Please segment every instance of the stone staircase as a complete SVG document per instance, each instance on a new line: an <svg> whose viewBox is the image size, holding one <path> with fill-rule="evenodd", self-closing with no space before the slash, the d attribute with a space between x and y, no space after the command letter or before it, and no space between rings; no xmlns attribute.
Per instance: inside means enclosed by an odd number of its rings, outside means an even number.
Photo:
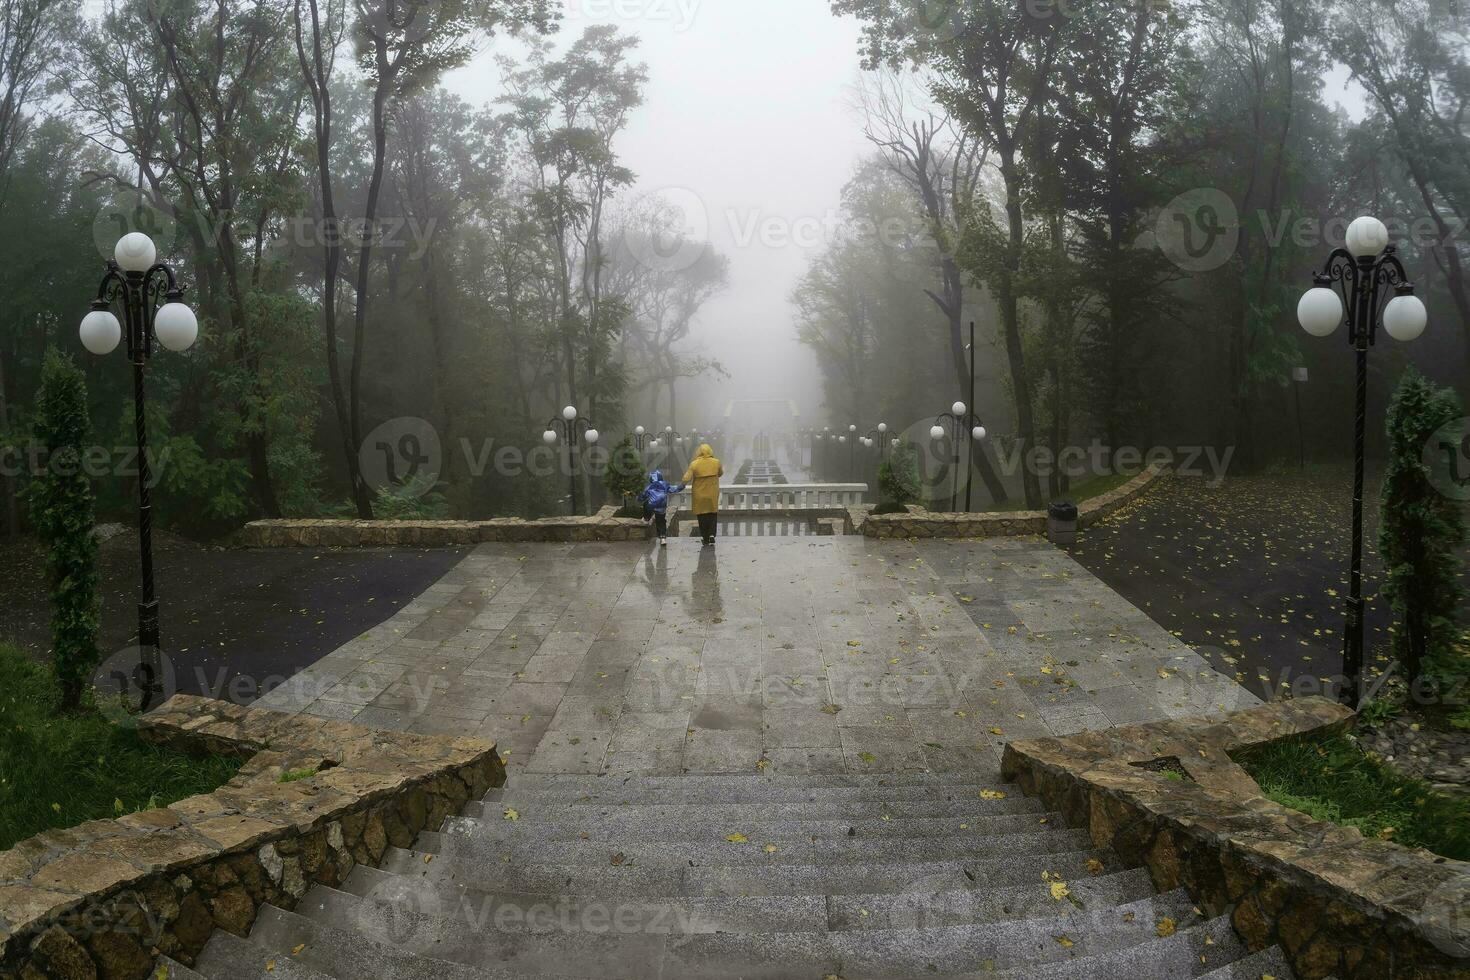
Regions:
<svg viewBox="0 0 1470 980"><path fill-rule="evenodd" d="M1128 868L994 775L903 773L891 775L768 776L764 775L615 776L519 775L418 841L415 851L390 849L380 870L359 865L340 889L313 887L293 912L263 908L248 939L216 932L193 970L165 960L158 977L391 978L395 980L468 980L472 978L802 978L806 980L911 977L1042 978L1288 978L1291 972L1277 950L1248 955L1225 918L1204 919L1182 890L1158 895L1144 870Z"/></svg>

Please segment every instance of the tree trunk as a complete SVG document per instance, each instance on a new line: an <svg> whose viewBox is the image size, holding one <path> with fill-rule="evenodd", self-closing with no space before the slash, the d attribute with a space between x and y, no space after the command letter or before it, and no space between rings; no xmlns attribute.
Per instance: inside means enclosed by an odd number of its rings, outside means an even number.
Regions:
<svg viewBox="0 0 1470 980"><path fill-rule="evenodd" d="M0 466L4 467L4 476L0 483L0 491L4 496L6 534L10 539L18 538L20 530L16 478L9 470L11 462L3 456L10 443L9 434L10 421L9 412L9 394L4 352L0 350L0 438Z"/></svg>
<svg viewBox="0 0 1470 980"><path fill-rule="evenodd" d="M997 296L1004 333L1023 453L1028 452L1036 445L1034 417L1029 380L1026 374L1019 317L1019 303L1015 288L1024 241L1024 228L1021 199L1021 179L1014 157L1014 148L1007 146L1003 152L1001 167L1006 189L1006 208L1009 230L1009 246ZM1022 471L1024 493L1028 507L1034 510L1041 508L1041 494L1038 476L1032 467L1023 464Z"/></svg>
<svg viewBox="0 0 1470 980"><path fill-rule="evenodd" d="M373 247L377 234L376 221L386 162L387 123L386 118L389 81L384 57L380 53L378 84L373 103L374 151L373 166L364 213L364 239L359 253L354 316L354 334L349 392L350 427L351 445L361 447L363 439L361 415L361 379L364 362L366 325ZM372 504L365 485L360 488L359 513L365 519L372 519Z"/></svg>
<svg viewBox="0 0 1470 980"><path fill-rule="evenodd" d="M301 17L301 0L295 8L298 57L313 98L317 167L321 198L324 265L323 302L324 345L328 369L331 400L338 425L351 496L360 518L372 519L372 502L361 473L360 458L353 443L351 431L352 421L344 394L337 328L337 291L343 257L338 216L336 210L330 156L333 120L329 70L322 44L323 30L317 0L305 0L310 9L312 49L308 56Z"/></svg>

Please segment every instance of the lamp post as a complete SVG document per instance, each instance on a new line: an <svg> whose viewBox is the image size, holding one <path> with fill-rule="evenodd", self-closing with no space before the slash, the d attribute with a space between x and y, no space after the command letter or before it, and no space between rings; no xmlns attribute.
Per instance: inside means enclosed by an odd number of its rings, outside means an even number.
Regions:
<svg viewBox="0 0 1470 980"><path fill-rule="evenodd" d="M641 460L643 456L647 442L647 433L646 428L640 425L635 427L634 434L635 446Z"/></svg>
<svg viewBox="0 0 1470 980"><path fill-rule="evenodd" d="M954 486L952 494L951 511L957 510L958 498L958 482L962 434L967 430L974 443L986 439L987 431L979 417L970 411L964 402L957 401L952 405L950 413L940 414L930 432L931 439L938 442L947 437L951 439L953 452ZM965 509L967 513L971 505L971 492L973 477L973 465L966 479Z"/></svg>
<svg viewBox="0 0 1470 980"><path fill-rule="evenodd" d="M577 498L577 474L572 455L577 445L576 438L579 432L589 446L597 444L600 434L588 418L582 417L575 406L566 406L558 417L553 417L548 423L543 436L544 443L549 446L554 446L560 438L564 438L568 452L568 463L571 498L571 510L574 515L578 513Z"/></svg>
<svg viewBox="0 0 1470 980"><path fill-rule="evenodd" d="M1343 663L1344 680L1338 700L1355 709L1359 704L1364 664L1364 603L1362 592L1363 513L1368 371L1367 356L1380 324L1393 339L1408 343L1423 334L1428 315L1392 245L1385 225L1375 217L1359 217L1347 229L1346 248L1333 249L1322 272L1314 276L1314 287L1305 293L1298 306L1298 320L1305 331L1315 337L1329 337L1347 316L1348 340L1356 355L1356 384L1353 513L1349 595L1346 600ZM1395 294L1384 303L1388 288Z"/></svg>
<svg viewBox="0 0 1470 980"><path fill-rule="evenodd" d="M886 423L880 422L876 428L868 432L862 439L864 446L870 449L877 447L877 452L874 487L876 488L881 477L881 467L885 456L888 443L887 435L888 427Z"/></svg>
<svg viewBox="0 0 1470 980"><path fill-rule="evenodd" d="M138 642L149 677L144 677L142 711L150 709L161 673L159 619L152 560L151 529L150 471L148 462L145 402L145 379L155 340L168 350L182 352L193 346L198 336L197 317L183 301L184 290L178 285L173 267L158 261L156 247L146 234L135 232L124 236L118 243L90 310L79 328L81 344L94 355L110 354L126 335L128 357L133 367L135 430L138 453L139 533L142 596L138 606ZM122 323L111 309L116 302L124 313Z"/></svg>

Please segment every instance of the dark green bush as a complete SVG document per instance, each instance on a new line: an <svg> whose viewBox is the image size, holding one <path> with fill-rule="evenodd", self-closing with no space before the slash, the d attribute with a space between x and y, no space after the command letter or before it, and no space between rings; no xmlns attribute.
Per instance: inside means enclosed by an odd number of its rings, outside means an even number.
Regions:
<svg viewBox="0 0 1470 980"><path fill-rule="evenodd" d="M917 453L913 446L905 442L896 446L880 467L879 476L879 513L901 512L906 505L914 502L919 498L920 486Z"/></svg>
<svg viewBox="0 0 1470 980"><path fill-rule="evenodd" d="M626 507L630 499L638 495L646 485L643 462L637 450L632 436L625 436L614 449L604 476L604 485L611 499Z"/></svg>

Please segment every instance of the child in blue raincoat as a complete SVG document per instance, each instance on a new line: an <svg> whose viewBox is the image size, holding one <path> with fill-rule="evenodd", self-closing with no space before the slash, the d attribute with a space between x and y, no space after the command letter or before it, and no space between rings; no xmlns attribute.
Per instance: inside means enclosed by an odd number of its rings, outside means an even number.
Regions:
<svg viewBox="0 0 1470 980"><path fill-rule="evenodd" d="M648 485L640 495L645 507L645 513L651 514L655 522L661 546L667 546L667 509L670 496L681 492L685 489L684 485L673 486L665 481L660 470L655 470L650 474Z"/></svg>

